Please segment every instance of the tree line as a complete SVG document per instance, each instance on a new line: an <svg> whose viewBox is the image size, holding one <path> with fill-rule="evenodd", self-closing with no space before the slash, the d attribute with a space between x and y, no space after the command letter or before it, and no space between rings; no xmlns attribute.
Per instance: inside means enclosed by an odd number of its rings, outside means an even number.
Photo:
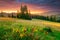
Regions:
<svg viewBox="0 0 60 40"><path fill-rule="evenodd" d="M56 22L60 22L60 17L55 15L47 16L36 15L32 15L32 18L37 19L45 20L50 21Z"/></svg>

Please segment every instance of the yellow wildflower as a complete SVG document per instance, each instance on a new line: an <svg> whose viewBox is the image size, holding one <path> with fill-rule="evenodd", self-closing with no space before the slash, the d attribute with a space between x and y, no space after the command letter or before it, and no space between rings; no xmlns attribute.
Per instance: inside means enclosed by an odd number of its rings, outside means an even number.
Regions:
<svg viewBox="0 0 60 40"><path fill-rule="evenodd" d="M48 33L49 32L45 32L46 36Z"/></svg>
<svg viewBox="0 0 60 40"><path fill-rule="evenodd" d="M36 32L39 30L35 29L35 33Z"/></svg>
<svg viewBox="0 0 60 40"><path fill-rule="evenodd" d="M33 35L35 34L32 33L28 34L29 36L33 37Z"/></svg>
<svg viewBox="0 0 60 40"><path fill-rule="evenodd" d="M32 28L32 32L34 32L38 31L37 28L33 27L35 28Z"/></svg>
<svg viewBox="0 0 60 40"><path fill-rule="evenodd" d="M13 29L12 27L13 33L15 31L14 27Z"/></svg>
<svg viewBox="0 0 60 40"><path fill-rule="evenodd" d="M23 32L26 32L26 28L24 26L22 29Z"/></svg>
<svg viewBox="0 0 60 40"><path fill-rule="evenodd" d="M20 35L21 38L26 35L22 33Z"/></svg>
<svg viewBox="0 0 60 40"><path fill-rule="evenodd" d="M16 29L16 32L19 32L19 29Z"/></svg>

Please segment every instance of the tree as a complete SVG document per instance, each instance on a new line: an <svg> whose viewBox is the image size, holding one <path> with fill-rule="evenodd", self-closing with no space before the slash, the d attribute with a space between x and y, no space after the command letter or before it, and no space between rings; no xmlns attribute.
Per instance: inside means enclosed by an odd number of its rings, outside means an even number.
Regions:
<svg viewBox="0 0 60 40"><path fill-rule="evenodd" d="M53 21L53 16L50 16L50 21Z"/></svg>
<svg viewBox="0 0 60 40"><path fill-rule="evenodd" d="M56 16L54 16L53 19L53 21L57 22L56 21Z"/></svg>
<svg viewBox="0 0 60 40"><path fill-rule="evenodd" d="M26 4L25 6L24 4L23 8L21 4L21 12L17 17L19 18L31 20L30 12L29 14L28 11Z"/></svg>
<svg viewBox="0 0 60 40"><path fill-rule="evenodd" d="M46 20L49 20L49 16L48 17L47 15Z"/></svg>

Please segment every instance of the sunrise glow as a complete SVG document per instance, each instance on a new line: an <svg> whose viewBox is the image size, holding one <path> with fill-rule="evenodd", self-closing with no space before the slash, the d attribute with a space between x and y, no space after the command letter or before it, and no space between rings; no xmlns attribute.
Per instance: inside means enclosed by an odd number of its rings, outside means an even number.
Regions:
<svg viewBox="0 0 60 40"><path fill-rule="evenodd" d="M47 4L41 3L42 4L34 3L35 1L31 3L32 2L28 1L24 2L26 1L16 0L17 1L13 0L15 1L8 0L8 3L7 0L5 1L6 0L1 0L0 3L1 4L0 8L0 12L13 13L11 12L17 13L19 11L20 13L21 2L23 6L24 5L27 5L28 10L29 12L29 9L31 14L35 14L47 12L52 11L59 11L60 10L58 6L50 5L49 6L47 2Z"/></svg>
<svg viewBox="0 0 60 40"><path fill-rule="evenodd" d="M17 13L17 11L4 11L2 12L9 13Z"/></svg>

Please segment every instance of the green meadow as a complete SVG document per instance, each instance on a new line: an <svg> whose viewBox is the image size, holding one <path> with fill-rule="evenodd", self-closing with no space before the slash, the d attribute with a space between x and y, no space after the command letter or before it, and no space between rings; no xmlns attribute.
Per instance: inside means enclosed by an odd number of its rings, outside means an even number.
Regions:
<svg viewBox="0 0 60 40"><path fill-rule="evenodd" d="M21 19L7 18L0 18L0 40L60 40L60 23L55 22L51 22L47 21L34 19L32 20L25 20ZM52 31L49 31L49 27L50 29Z"/></svg>

